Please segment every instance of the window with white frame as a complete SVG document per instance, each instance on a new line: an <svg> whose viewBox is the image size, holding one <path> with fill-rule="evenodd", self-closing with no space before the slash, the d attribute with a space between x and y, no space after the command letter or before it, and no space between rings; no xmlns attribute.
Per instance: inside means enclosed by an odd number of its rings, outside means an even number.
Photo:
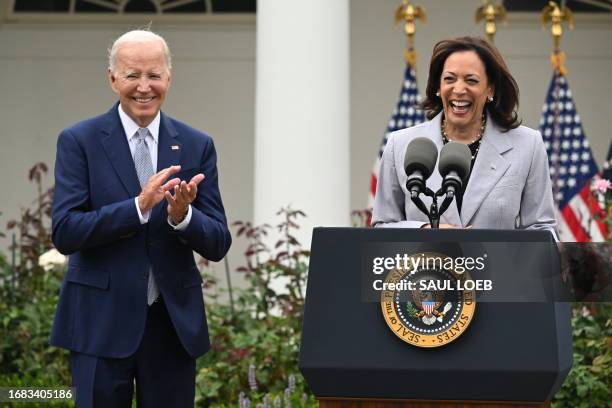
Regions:
<svg viewBox="0 0 612 408"><path fill-rule="evenodd" d="M12 5L9 13L14 16L36 13L50 13L62 15L87 14L100 14L104 15L137 13L156 14L168 14L172 15L187 14L249 13L256 13L256 0L12 0Z"/></svg>
<svg viewBox="0 0 612 408"><path fill-rule="evenodd" d="M581 13L612 13L612 0L566 0L565 2L557 1L557 4L561 6L564 3L572 12ZM542 9L548 5L549 1L547 0L504 0L503 3L508 12L541 12Z"/></svg>

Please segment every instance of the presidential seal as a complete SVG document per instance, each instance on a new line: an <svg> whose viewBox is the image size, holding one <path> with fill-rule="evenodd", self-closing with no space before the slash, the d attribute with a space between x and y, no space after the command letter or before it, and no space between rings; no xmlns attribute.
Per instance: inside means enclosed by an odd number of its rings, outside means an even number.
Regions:
<svg viewBox="0 0 612 408"><path fill-rule="evenodd" d="M450 257L437 253L420 253L411 255L410 260L404 267L391 270L385 280L384 289L381 294L381 303L382 313L389 328L402 340L414 346L428 348L443 346L455 340L463 334L470 324L475 312L475 291L471 285L466 285L472 289L465 289L465 282L470 281L471 277L467 271L457 271Z"/></svg>

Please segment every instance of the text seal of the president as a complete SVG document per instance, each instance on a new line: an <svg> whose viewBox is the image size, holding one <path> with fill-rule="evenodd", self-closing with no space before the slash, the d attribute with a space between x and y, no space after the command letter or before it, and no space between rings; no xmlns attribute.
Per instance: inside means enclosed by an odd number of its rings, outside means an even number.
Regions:
<svg viewBox="0 0 612 408"><path fill-rule="evenodd" d="M450 257L437 253L418 253L410 255L412 259L420 261L410 263L404 267L391 270L386 277L385 284L381 293L381 307L384 318L389 328L394 334L407 343L418 347L429 348L444 346L460 337L468 327L474 315L476 303L474 289L465 289L465 282L472 279L467 271L457 272L457 268L448 267Z"/></svg>

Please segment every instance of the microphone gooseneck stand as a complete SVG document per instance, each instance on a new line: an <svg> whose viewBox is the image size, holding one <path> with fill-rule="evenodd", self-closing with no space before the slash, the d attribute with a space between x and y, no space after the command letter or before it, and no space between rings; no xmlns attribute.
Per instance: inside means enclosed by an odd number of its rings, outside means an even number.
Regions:
<svg viewBox="0 0 612 408"><path fill-rule="evenodd" d="M430 188L426 187L422 194L432 198L432 203L429 210L420 198L418 191L411 191L411 199L420 211L427 215L430 222L431 228L438 229L439 227L440 217L448 208L452 202L454 196L453 192L443 188L440 188L435 194ZM445 197L440 207L438 207L438 198L444 195Z"/></svg>

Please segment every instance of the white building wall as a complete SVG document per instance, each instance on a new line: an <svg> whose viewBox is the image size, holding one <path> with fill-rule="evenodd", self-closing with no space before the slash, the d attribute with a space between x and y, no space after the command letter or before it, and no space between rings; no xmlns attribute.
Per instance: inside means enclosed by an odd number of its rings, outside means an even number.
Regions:
<svg viewBox="0 0 612 408"><path fill-rule="evenodd" d="M106 51L113 39L129 29L141 26L147 21L114 24L102 23L0 23L0 147L0 185L3 192L0 196L0 226L19 216L20 208L35 198L35 187L27 181L27 171L36 162L42 161L49 165L51 175L44 180L47 186L53 183L52 173L57 136L61 130L75 122L107 111L116 100L106 81ZM217 149L221 191L229 221L253 220L252 188L254 136L255 24L253 18L223 24L189 23L181 24L153 23L153 28L167 39L173 55L173 80L163 109L168 114L210 134L213 138ZM230 265L232 269L242 263L245 244L237 241L230 251ZM9 239L3 239L2 249L5 253ZM223 265L215 266L223 279Z"/></svg>
<svg viewBox="0 0 612 408"><path fill-rule="evenodd" d="M362 208L366 207L370 172L389 118L397 101L404 72L403 50L406 45L402 27L393 25L394 11L401 2L397 0L351 0L351 208ZM564 29L561 47L567 54L568 77L578 112L581 117L585 134L592 145L595 157L600 166L605 159L612 136L608 118L612 112L609 100L612 93L612 81L608 78L612 61L612 16L574 13L576 28L572 31ZM538 129L542 108L552 73L549 57L552 46L550 30L542 31L538 13L510 14L506 25L499 25L495 42L505 58L518 83L521 93L519 113L525 125ZM415 46L418 53L417 78L421 95L426 87L429 61L434 44L443 38L462 35L484 35L484 25L474 23L475 9L482 4L481 0L442 1L438 0L413 0L413 4L423 5L427 12L427 24L417 23Z"/></svg>
<svg viewBox="0 0 612 408"><path fill-rule="evenodd" d="M112 39L124 31L145 24L150 20L121 21L111 24L96 22L8 22L0 17L0 160L2 171L0 175L0 225L19 215L19 207L35 197L34 186L27 182L26 171L38 160L53 165L56 137L60 130L74 122L106 111L116 99L105 82L105 51ZM255 109L255 17L219 23L205 22L169 23L153 22L153 29L167 37L174 55L174 79L165 107L167 113L211 134L218 148L221 189L229 221L253 220L254 192L253 188ZM370 171L390 114L397 100L404 69L403 52L405 38L401 29L393 24L393 13L400 0L350 0L350 182L350 208L359 209L366 207ZM577 13L575 31L566 31L561 45L568 56L569 80L587 137L591 141L598 164L604 161L611 136L609 122L612 85L608 73L612 64L612 19L608 16L587 18ZM540 29L538 16L530 13L529 17L511 15L507 26L501 26L496 40L521 88L521 114L527 126L537 127L551 72L548 58L552 41L548 33ZM418 71L419 89L424 90L431 49L436 41L447 36L482 33L484 29L473 22L474 11L481 0L442 1L421 0L428 13L427 25L417 24L416 47L419 53ZM231 267L241 264L244 245L237 241L230 253ZM295 29L300 29L299 13L296 9Z"/></svg>

